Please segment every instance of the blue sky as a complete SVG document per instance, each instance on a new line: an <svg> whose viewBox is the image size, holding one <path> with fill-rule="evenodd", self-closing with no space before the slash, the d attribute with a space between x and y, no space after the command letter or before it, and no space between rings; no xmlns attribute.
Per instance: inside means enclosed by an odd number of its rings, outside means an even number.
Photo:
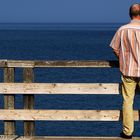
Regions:
<svg viewBox="0 0 140 140"><path fill-rule="evenodd" d="M86 22L90 23L99 22L127 22L129 21L128 10L131 4L134 3L140 3L140 0L0 0L0 23L6 22L9 23L14 22L14 23L18 22L23 23L21 22L31 23L35 22L43 23L54 22L52 23L65 22Z"/></svg>

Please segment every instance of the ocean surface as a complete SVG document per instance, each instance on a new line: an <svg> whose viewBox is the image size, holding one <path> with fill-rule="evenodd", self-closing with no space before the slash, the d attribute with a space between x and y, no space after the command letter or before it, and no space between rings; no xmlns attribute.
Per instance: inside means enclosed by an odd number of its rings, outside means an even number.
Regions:
<svg viewBox="0 0 140 140"><path fill-rule="evenodd" d="M64 23L34 24L8 24L4 23L0 25L0 59L17 60L117 60L109 46L111 40L116 30L123 24L99 23L94 24L90 23ZM119 69L115 68L37 68L34 70L35 74L35 82L60 83L115 83L121 82ZM121 109L122 101L121 95L76 95L35 95L35 109L64 109L97 110L116 110ZM36 135L59 136L118 136L121 129L121 122L116 122L74 121L36 121ZM16 106L15 108L19 109L23 108L23 95L16 95ZM16 69L15 82L22 82L23 78L22 75L22 69ZM18 135L23 135L23 121L17 121L16 123ZM134 107L135 109L139 109L140 105L140 97L136 95ZM139 136L140 123L138 121L135 125L135 135ZM0 99L0 108L3 108L3 97L1 94ZM0 134L3 134L3 123L1 120L0 125ZM3 72L0 68L0 81L3 82Z"/></svg>

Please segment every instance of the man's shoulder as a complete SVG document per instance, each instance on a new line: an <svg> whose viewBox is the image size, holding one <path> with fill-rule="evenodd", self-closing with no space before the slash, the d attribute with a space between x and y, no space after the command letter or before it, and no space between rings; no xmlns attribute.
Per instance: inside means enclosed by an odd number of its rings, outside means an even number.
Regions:
<svg viewBox="0 0 140 140"><path fill-rule="evenodd" d="M129 29L131 26L131 24L129 23L124 25L123 25L117 30L120 31L121 31L125 29Z"/></svg>
<svg viewBox="0 0 140 140"><path fill-rule="evenodd" d="M128 29L136 29L140 30L140 26L131 24L132 23L127 23L129 24L126 24L122 26L117 30L120 31Z"/></svg>

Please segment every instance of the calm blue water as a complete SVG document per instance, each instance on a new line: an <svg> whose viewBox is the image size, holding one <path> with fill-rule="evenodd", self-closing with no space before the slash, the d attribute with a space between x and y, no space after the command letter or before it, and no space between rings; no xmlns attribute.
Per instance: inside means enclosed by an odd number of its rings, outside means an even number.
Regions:
<svg viewBox="0 0 140 140"><path fill-rule="evenodd" d="M112 60L116 59L109 45L112 38L117 28L123 24L56 24L49 24L0 24L0 59L29 60ZM35 95L35 109L82 109L80 110L88 109L98 109L107 110L114 109L112 110L121 109L122 99L120 95L62 95ZM118 69L98 68L48 68L42 69L35 69L35 82L45 82L76 83L111 83L120 82L120 74ZM75 121L71 122L67 121L37 121L36 124L36 134L39 135L62 136L118 136L121 129L121 122L88 122ZM16 108L23 108L23 97L20 95L16 95ZM22 82L22 69L16 69L16 82ZM137 96L135 104L135 109L138 109L139 105L139 96ZM136 128L135 135L139 135L138 131L140 124L136 122ZM17 134L22 135L24 131L21 129L17 129ZM23 122L19 121L17 123L17 128L23 126ZM3 82L2 71L1 69L0 74L0 81ZM3 131L2 126L3 122L1 122L0 132L2 135ZM0 104L1 109L3 107L3 101ZM3 97L4 96L0 96L1 100L2 101Z"/></svg>

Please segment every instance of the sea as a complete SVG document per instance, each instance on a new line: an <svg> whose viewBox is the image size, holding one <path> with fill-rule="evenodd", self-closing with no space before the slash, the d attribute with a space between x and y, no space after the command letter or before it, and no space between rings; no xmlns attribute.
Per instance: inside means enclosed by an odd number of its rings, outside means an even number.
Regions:
<svg viewBox="0 0 140 140"><path fill-rule="evenodd" d="M117 60L110 46L109 46L112 39L117 29L125 23L0 23L0 59L13 60ZM45 95L35 95L35 109L40 109L83 110L121 110L122 106L122 95L90 95L86 94L82 95L77 95L73 94L69 95ZM35 78L35 82L58 83L116 83L121 82L121 76L118 68L34 68ZM122 128L122 122L120 121L74 121L36 121L36 135L43 136L41 135L48 136L118 136ZM15 95L15 109L23 109L23 95ZM23 82L23 69L17 68L15 71L15 82ZM23 121L16 121L16 135L23 135ZM140 109L140 99L139 95L136 95L134 105L134 109ZM135 121L135 136L140 136L140 123ZM3 95L0 95L0 108L3 109ZM0 134L3 135L3 121L0 121ZM1 67L0 72L0 82L3 82L3 70Z"/></svg>

